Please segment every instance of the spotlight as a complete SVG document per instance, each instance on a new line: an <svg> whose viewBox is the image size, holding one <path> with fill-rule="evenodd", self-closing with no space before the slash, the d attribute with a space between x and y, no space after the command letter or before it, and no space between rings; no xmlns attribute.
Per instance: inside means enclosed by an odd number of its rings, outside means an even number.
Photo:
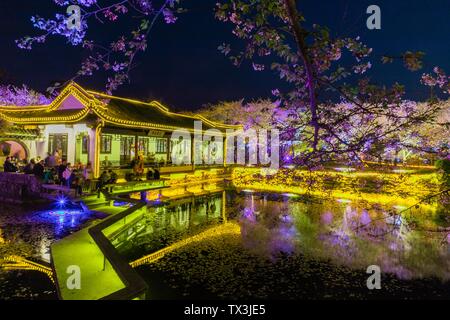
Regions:
<svg viewBox="0 0 450 320"><path fill-rule="evenodd" d="M59 207L64 207L67 203L68 200L67 199L65 196L61 196L59 197L58 197L56 202Z"/></svg>

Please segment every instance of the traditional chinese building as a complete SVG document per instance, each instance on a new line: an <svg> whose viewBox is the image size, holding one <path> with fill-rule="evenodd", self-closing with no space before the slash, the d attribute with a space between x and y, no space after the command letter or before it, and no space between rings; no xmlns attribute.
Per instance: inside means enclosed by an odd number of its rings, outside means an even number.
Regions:
<svg viewBox="0 0 450 320"><path fill-rule="evenodd" d="M200 132L205 136L212 132L225 133L226 129L239 129L240 127L216 123L200 116L190 116L172 112L158 102L145 102L112 96L84 89L75 83L71 83L49 105L33 106L8 106L0 107L0 118L10 124L0 135L0 157L14 156L19 159L46 158L49 154L56 155L72 164L80 162L84 164L90 163L97 178L102 168L126 168L136 155L142 155L147 166L176 167L181 170L185 167L193 166L191 160L200 154L209 158L206 163L223 166L225 157L224 147L226 143L220 144L220 150L211 147L214 138L201 142L191 143L200 121L202 128ZM189 133L191 139L172 138L172 134L176 129ZM175 158L178 166L173 163Z"/></svg>

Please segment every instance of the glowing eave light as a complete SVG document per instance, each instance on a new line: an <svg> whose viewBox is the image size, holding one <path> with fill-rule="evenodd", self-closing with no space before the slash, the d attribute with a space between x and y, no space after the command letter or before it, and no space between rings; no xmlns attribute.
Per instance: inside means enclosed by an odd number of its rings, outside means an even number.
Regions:
<svg viewBox="0 0 450 320"><path fill-rule="evenodd" d="M254 191L249 189L245 189L241 191L244 191L242 192L249 193L253 193Z"/></svg>
<svg viewBox="0 0 450 320"><path fill-rule="evenodd" d="M351 200L347 199L338 199L337 201L340 203L351 203Z"/></svg>

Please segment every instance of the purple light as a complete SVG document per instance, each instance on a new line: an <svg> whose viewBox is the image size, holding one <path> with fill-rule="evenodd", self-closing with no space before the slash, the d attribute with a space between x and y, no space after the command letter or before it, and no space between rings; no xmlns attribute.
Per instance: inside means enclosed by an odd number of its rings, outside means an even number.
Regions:
<svg viewBox="0 0 450 320"><path fill-rule="evenodd" d="M292 161L292 157L289 155L285 155L284 158L285 163L290 163Z"/></svg>

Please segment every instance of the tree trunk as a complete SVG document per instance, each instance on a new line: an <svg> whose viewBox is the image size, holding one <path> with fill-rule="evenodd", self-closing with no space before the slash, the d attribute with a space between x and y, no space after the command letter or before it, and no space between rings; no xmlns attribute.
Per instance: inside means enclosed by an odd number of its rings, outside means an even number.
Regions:
<svg viewBox="0 0 450 320"><path fill-rule="evenodd" d="M307 79L307 86L309 93L309 100L311 115L311 124L314 128L313 151L316 151L318 142L319 128L319 124L317 112L316 89L315 76L312 64L309 58L305 39L307 34L306 30L303 29L300 24L298 11L296 7L296 0L284 0L287 14L289 18L292 30L293 30L298 48L298 53L302 60L305 68Z"/></svg>

